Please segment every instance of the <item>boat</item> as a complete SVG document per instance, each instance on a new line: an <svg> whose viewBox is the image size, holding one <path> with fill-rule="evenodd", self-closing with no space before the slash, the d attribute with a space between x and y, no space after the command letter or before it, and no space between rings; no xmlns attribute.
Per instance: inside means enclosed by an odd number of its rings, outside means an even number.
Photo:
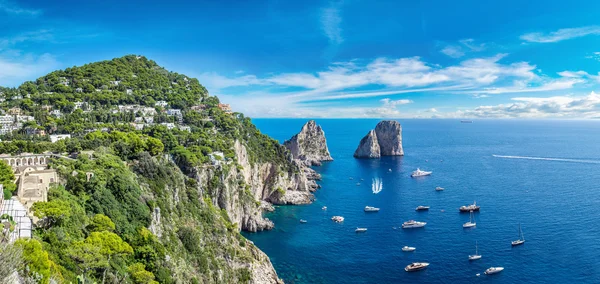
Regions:
<svg viewBox="0 0 600 284"><path fill-rule="evenodd" d="M367 228L360 228L356 227L358 228L354 231L357 233L366 232L367 230Z"/></svg>
<svg viewBox="0 0 600 284"><path fill-rule="evenodd" d="M303 219L300 219L300 223L307 223L307 221Z"/></svg>
<svg viewBox="0 0 600 284"><path fill-rule="evenodd" d="M334 216L330 219L336 222L340 223L344 221L344 217L340 216Z"/></svg>
<svg viewBox="0 0 600 284"><path fill-rule="evenodd" d="M522 230L521 229L521 225L519 222L519 239L511 242L512 246L515 246L522 245L525 241Z"/></svg>
<svg viewBox="0 0 600 284"><path fill-rule="evenodd" d="M473 217L473 211L470 211L470 217L469 222L467 222L463 224L463 228L471 228L476 226L476 222L474 222Z"/></svg>
<svg viewBox="0 0 600 284"><path fill-rule="evenodd" d="M327 206L323 206L322 209L323 210L327 210Z"/></svg>
<svg viewBox="0 0 600 284"><path fill-rule="evenodd" d="M482 256L478 254L478 246L476 241L476 251L474 255L469 255L468 257L470 262L471 261L477 260L481 259Z"/></svg>
<svg viewBox="0 0 600 284"><path fill-rule="evenodd" d="M495 274L500 272L504 270L504 268L502 267L491 267L487 269L484 273L487 275Z"/></svg>
<svg viewBox="0 0 600 284"><path fill-rule="evenodd" d="M465 212L478 211L480 210L480 206L477 206L475 200L474 203L470 205L465 206L461 206L459 209L460 212Z"/></svg>
<svg viewBox="0 0 600 284"><path fill-rule="evenodd" d="M360 183L356 183L356 186L360 186Z"/></svg>
<svg viewBox="0 0 600 284"><path fill-rule="evenodd" d="M416 248L414 247L404 246L402 249L402 251L407 252L412 252L416 250Z"/></svg>
<svg viewBox="0 0 600 284"><path fill-rule="evenodd" d="M372 181L372 190L373 194L377 194L381 192L382 190L383 185L382 180L381 178L373 178Z"/></svg>
<svg viewBox="0 0 600 284"><path fill-rule="evenodd" d="M412 263L405 267L405 271L410 272L422 270L428 267L429 265L429 263L422 263L414 262L416 263Z"/></svg>
<svg viewBox="0 0 600 284"><path fill-rule="evenodd" d="M387 170L390 172L392 172L392 169L390 168Z"/></svg>
<svg viewBox="0 0 600 284"><path fill-rule="evenodd" d="M423 227L428 223L424 222L421 222L412 220L408 220L410 221L407 221L402 224L402 228L406 229L409 228L418 228Z"/></svg>
<svg viewBox="0 0 600 284"><path fill-rule="evenodd" d="M417 170L412 172L411 177L419 177L428 176L432 174L432 171L423 171L418 168L417 169Z"/></svg>
<svg viewBox="0 0 600 284"><path fill-rule="evenodd" d="M353 180L353 177L349 177L349 180Z"/></svg>
<svg viewBox="0 0 600 284"><path fill-rule="evenodd" d="M366 206L364 209L365 212L377 212L381 209L379 208L378 208L370 206Z"/></svg>
<svg viewBox="0 0 600 284"><path fill-rule="evenodd" d="M419 211L426 211L430 209L430 206L420 206L422 205L419 206L414 210Z"/></svg>
<svg viewBox="0 0 600 284"><path fill-rule="evenodd" d="M434 189L437 191L442 191L445 189L443 187L439 187L439 186Z"/></svg>

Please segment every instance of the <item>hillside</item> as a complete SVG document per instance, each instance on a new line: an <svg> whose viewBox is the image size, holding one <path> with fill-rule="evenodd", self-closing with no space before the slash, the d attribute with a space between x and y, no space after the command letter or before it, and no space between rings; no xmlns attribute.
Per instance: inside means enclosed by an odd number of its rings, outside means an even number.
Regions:
<svg viewBox="0 0 600 284"><path fill-rule="evenodd" d="M271 208L270 204L298 204L312 202L312 193L317 187L312 170L292 160L288 151L276 141L261 133L243 114L231 112L229 106L222 104L195 79L168 71L142 56L128 56L53 72L32 82L26 82L17 88L0 88L0 109L5 112L1 134L0 152L9 154L53 152L73 156L75 160L55 159L50 163L60 174L61 182L50 189L47 202L35 203L33 209L39 219L32 241L18 240L17 245L23 248L23 258L28 267L20 274L38 278L42 284L52 279L77 283L77 278L108 283L259 283L275 283L279 281L268 257L240 234L240 230L255 231L273 228L273 223L262 217L262 210ZM57 140L57 134L68 134L69 138Z"/></svg>

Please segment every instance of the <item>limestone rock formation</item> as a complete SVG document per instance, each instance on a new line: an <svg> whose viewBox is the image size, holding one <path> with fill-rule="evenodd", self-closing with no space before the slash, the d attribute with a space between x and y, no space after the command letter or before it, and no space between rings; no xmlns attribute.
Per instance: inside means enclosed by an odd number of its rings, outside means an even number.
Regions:
<svg viewBox="0 0 600 284"><path fill-rule="evenodd" d="M354 157L359 158L378 158L382 156L400 156L404 155L402 144L402 129L400 123L396 121L388 121L380 121L374 130L371 130L360 142L354 154Z"/></svg>
<svg viewBox="0 0 600 284"><path fill-rule="evenodd" d="M324 132L320 126L318 126L314 120L310 120L302 127L301 131L290 139L284 142L284 146L291 152L293 159L305 162L309 166L320 165L322 161L331 161L333 160L328 149Z"/></svg>
<svg viewBox="0 0 600 284"><path fill-rule="evenodd" d="M380 148L375 130L370 130L368 134L364 137L360 141L359 145L354 154L354 157L361 158L379 158L381 154L380 152Z"/></svg>

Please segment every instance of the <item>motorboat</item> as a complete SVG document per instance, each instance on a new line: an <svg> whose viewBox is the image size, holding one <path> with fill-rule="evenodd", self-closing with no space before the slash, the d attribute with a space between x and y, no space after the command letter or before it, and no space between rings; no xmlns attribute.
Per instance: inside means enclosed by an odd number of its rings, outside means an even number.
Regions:
<svg viewBox="0 0 600 284"><path fill-rule="evenodd" d="M377 194L381 192L383 187L382 179L380 178L373 178L372 183L372 190L373 194Z"/></svg>
<svg viewBox="0 0 600 284"><path fill-rule="evenodd" d="M476 241L476 251L474 255L469 255L468 257L469 261L472 261L481 259L482 256L478 254L478 246Z"/></svg>
<svg viewBox="0 0 600 284"><path fill-rule="evenodd" d="M307 223L307 221L303 219L300 219L300 223Z"/></svg>
<svg viewBox="0 0 600 284"><path fill-rule="evenodd" d="M473 211L470 212L470 217L469 222L467 222L463 224L463 228L471 228L476 226L476 222L474 222L473 217Z"/></svg>
<svg viewBox="0 0 600 284"><path fill-rule="evenodd" d="M405 271L410 272L422 270L428 267L429 265L429 263L423 263L425 262L420 263L418 262L414 262L416 263L412 263L405 267Z"/></svg>
<svg viewBox="0 0 600 284"><path fill-rule="evenodd" d="M414 210L419 211L426 211L430 209L430 206L420 206L422 205L419 206Z"/></svg>
<svg viewBox="0 0 600 284"><path fill-rule="evenodd" d="M334 216L330 219L336 222L340 223L344 221L344 217L340 216Z"/></svg>
<svg viewBox="0 0 600 284"><path fill-rule="evenodd" d="M360 186L361 184L360 183L356 183L356 186Z"/></svg>
<svg viewBox="0 0 600 284"><path fill-rule="evenodd" d="M323 210L327 210L327 206L323 206L322 209Z"/></svg>
<svg viewBox="0 0 600 284"><path fill-rule="evenodd" d="M439 186L434 189L437 191L442 191L445 189L443 187L439 187Z"/></svg>
<svg viewBox="0 0 600 284"><path fill-rule="evenodd" d="M522 230L521 229L521 224L519 224L519 239L511 242L512 246L516 246L524 244L525 241Z"/></svg>
<svg viewBox="0 0 600 284"><path fill-rule="evenodd" d="M416 248L414 247L404 246L402 249L402 251L407 252L412 252L416 250Z"/></svg>
<svg viewBox="0 0 600 284"><path fill-rule="evenodd" d="M366 206L364 209L365 212L377 212L381 209L379 208L378 208L370 206Z"/></svg>
<svg viewBox="0 0 600 284"><path fill-rule="evenodd" d="M500 272L504 270L504 268L502 267L491 267L487 269L484 273L487 275L495 274Z"/></svg>
<svg viewBox="0 0 600 284"><path fill-rule="evenodd" d="M423 227L428 223L424 222L421 222L413 220L408 220L410 221L407 221L402 224L402 228L406 229L409 228L418 228Z"/></svg>
<svg viewBox="0 0 600 284"><path fill-rule="evenodd" d="M459 209L460 212L465 212L478 211L480 210L480 206L477 206L475 200L474 203L470 205L465 206L461 206Z"/></svg>
<svg viewBox="0 0 600 284"><path fill-rule="evenodd" d="M412 172L411 177L417 177L428 176L432 174L432 171L423 171L418 168L417 169L417 170Z"/></svg>
<svg viewBox="0 0 600 284"><path fill-rule="evenodd" d="M358 228L354 231L357 233L366 232L367 230L367 228Z"/></svg>

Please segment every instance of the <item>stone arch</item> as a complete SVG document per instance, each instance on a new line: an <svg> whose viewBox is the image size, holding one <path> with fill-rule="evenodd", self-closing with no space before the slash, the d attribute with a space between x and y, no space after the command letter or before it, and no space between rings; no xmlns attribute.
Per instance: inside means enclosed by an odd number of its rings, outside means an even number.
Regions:
<svg viewBox="0 0 600 284"><path fill-rule="evenodd" d="M9 164L12 166L16 165L15 164L15 159L9 159Z"/></svg>
<svg viewBox="0 0 600 284"><path fill-rule="evenodd" d="M33 157L32 159L31 157L27 159L27 165L33 165Z"/></svg>

